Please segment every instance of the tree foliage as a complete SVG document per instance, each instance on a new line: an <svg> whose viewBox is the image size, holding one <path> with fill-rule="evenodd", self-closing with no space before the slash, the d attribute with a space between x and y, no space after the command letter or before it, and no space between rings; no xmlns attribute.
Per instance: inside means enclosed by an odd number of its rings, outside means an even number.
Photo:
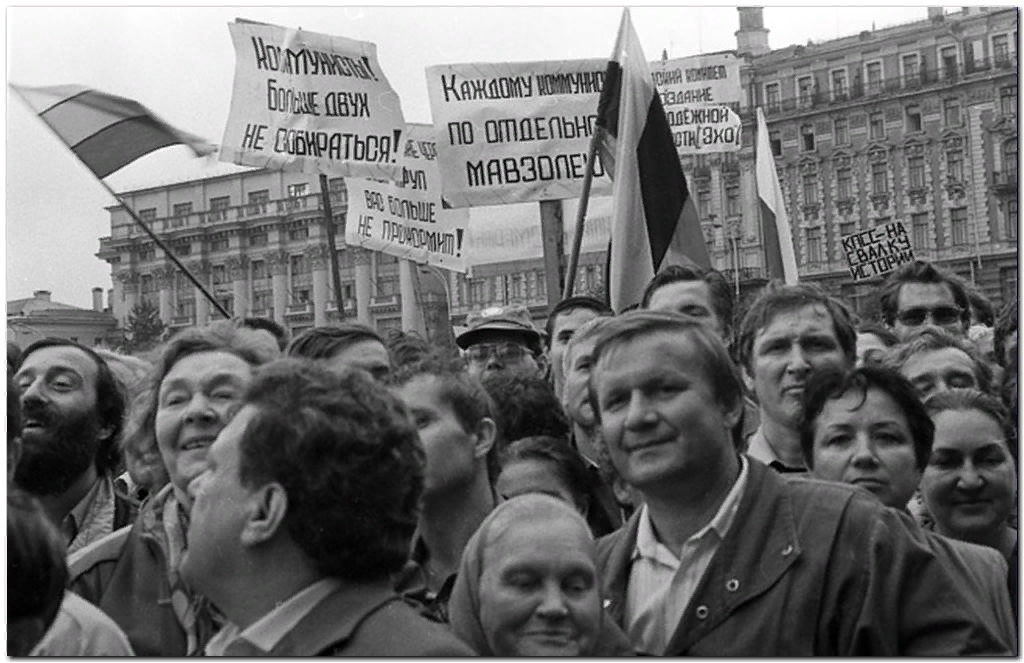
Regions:
<svg viewBox="0 0 1024 663"><path fill-rule="evenodd" d="M124 332L123 351L128 353L149 351L160 342L165 326L159 315L159 310L157 306L147 300L140 300L129 313Z"/></svg>

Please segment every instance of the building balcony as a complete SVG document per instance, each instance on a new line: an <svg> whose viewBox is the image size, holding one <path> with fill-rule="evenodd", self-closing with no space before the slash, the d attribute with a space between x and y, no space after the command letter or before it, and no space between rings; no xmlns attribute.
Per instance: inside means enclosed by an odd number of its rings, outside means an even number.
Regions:
<svg viewBox="0 0 1024 663"><path fill-rule="evenodd" d="M194 317L191 313L187 315L176 315L171 318L170 325L172 327L190 326L195 324Z"/></svg>
<svg viewBox="0 0 1024 663"><path fill-rule="evenodd" d="M976 60L966 63L960 63L955 67L940 67L921 70L913 74L863 82L858 81L840 90L829 91L816 88L812 91L806 91L794 97L784 97L761 103L767 117L804 113L816 109L842 105L863 100L891 96L910 91L918 91L926 88L946 86L988 76L1014 73L1017 68L1017 56L1014 54ZM748 122L754 121L754 109L748 109L740 115Z"/></svg>
<svg viewBox="0 0 1024 663"><path fill-rule="evenodd" d="M348 298L343 300L343 311L347 314L356 312L356 300L353 298ZM338 311L337 306L334 300L327 300L325 309L327 313Z"/></svg>
<svg viewBox="0 0 1024 663"><path fill-rule="evenodd" d="M286 309L286 316L310 314L312 313L312 302L300 302L289 304Z"/></svg>
<svg viewBox="0 0 1024 663"><path fill-rule="evenodd" d="M399 308L401 304L401 297L398 293L393 295L385 296L376 296L371 298L370 307L371 311L382 311L392 309Z"/></svg>

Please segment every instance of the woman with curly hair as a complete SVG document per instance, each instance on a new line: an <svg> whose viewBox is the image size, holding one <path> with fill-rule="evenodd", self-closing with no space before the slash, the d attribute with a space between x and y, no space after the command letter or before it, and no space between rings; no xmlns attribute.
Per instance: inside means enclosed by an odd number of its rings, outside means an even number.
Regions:
<svg viewBox="0 0 1024 663"><path fill-rule="evenodd" d="M221 621L207 601L193 592L179 579L178 568L183 553L191 500L186 490L190 481L204 469L207 451L215 438L237 412L255 367L278 357L281 351L267 335L223 321L204 327L185 330L166 343L158 353L148 381L135 401L123 441L126 463L135 482L146 488L150 495L134 523L81 550L69 559L71 589L103 610L125 631L136 654L144 656L183 656L197 654L219 627Z"/></svg>

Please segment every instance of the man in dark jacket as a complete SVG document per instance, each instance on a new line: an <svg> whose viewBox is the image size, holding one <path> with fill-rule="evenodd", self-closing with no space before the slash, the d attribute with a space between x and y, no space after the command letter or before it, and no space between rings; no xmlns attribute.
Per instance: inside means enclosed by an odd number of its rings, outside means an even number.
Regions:
<svg viewBox="0 0 1024 663"><path fill-rule="evenodd" d="M38 499L49 517L62 531L70 554L130 523L138 506L115 487L113 479L120 470L121 457L117 442L125 409L125 397L106 361L91 349L68 340L48 338L32 343L24 352L13 382L19 390L23 422L20 458L14 474L14 483Z"/></svg>
<svg viewBox="0 0 1024 663"><path fill-rule="evenodd" d="M220 609L230 622L206 646L207 655L331 656L469 656L473 652L440 624L425 619L390 588L390 575L402 568L416 523L416 507L422 486L422 456L415 427L402 404L381 385L360 371L337 372L308 360L286 359L258 368L242 408L209 449L206 469L188 486L193 502L181 575Z"/></svg>
<svg viewBox="0 0 1024 663"><path fill-rule="evenodd" d="M981 623L941 561L908 516L889 509L856 487L785 477L737 451L743 402L741 377L721 341L696 320L672 313L635 311L603 324L595 345L591 392L607 462L643 497L643 505L621 529L599 541L598 553L607 608L639 651L654 655L751 656L842 655L946 655L1009 652L987 624Z"/></svg>

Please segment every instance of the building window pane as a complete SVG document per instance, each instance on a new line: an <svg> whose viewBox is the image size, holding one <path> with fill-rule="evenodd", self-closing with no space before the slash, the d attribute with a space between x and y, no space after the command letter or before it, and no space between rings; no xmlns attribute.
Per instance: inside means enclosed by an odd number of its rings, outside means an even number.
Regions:
<svg viewBox="0 0 1024 663"><path fill-rule="evenodd" d="M803 188L804 204L807 205L813 204L818 201L817 188L817 176L813 174L808 174L803 177Z"/></svg>
<svg viewBox="0 0 1024 663"><path fill-rule="evenodd" d="M925 213L912 214L913 249L918 250L925 250L930 248L930 234L929 215Z"/></svg>
<svg viewBox="0 0 1024 663"><path fill-rule="evenodd" d="M848 236L856 232L856 222L844 222L839 225L839 230L841 238L842 237Z"/></svg>
<svg viewBox="0 0 1024 663"><path fill-rule="evenodd" d="M801 134L803 151L814 151L815 147L815 138L813 125L807 124L801 126Z"/></svg>
<svg viewBox="0 0 1024 663"><path fill-rule="evenodd" d="M884 194L888 192L888 187L887 168L885 164L872 164L872 193L877 195L880 194Z"/></svg>
<svg viewBox="0 0 1024 663"><path fill-rule="evenodd" d="M810 228L806 230L806 237L807 257L808 261L813 263L822 261L822 232L821 228Z"/></svg>
<svg viewBox="0 0 1024 663"><path fill-rule="evenodd" d="M902 57L903 70L904 80L906 85L913 85L917 83L919 74L918 67L918 54L909 54Z"/></svg>
<svg viewBox="0 0 1024 663"><path fill-rule="evenodd" d="M924 157L912 157L908 159L908 168L909 184L910 188L923 188L925 185Z"/></svg>
<svg viewBox="0 0 1024 663"><path fill-rule="evenodd" d="M307 194L308 187L308 183L297 183L295 184L291 184L287 186L287 195L291 198L300 197Z"/></svg>
<svg viewBox="0 0 1024 663"><path fill-rule="evenodd" d="M954 150L947 153L947 174L948 180L958 182L963 180L963 153L959 150Z"/></svg>
<svg viewBox="0 0 1024 663"><path fill-rule="evenodd" d="M837 191L837 195L838 199L849 199L853 197L852 190L852 181L851 170L847 168L848 169L839 169L836 171Z"/></svg>
<svg viewBox="0 0 1024 663"><path fill-rule="evenodd" d="M846 98L847 91L846 69L839 69L831 72L831 89L834 100L841 100Z"/></svg>
<svg viewBox="0 0 1024 663"><path fill-rule="evenodd" d="M967 220L967 211L965 207L952 209L950 214L951 224L952 244L955 246L960 246L968 244Z"/></svg>
<svg viewBox="0 0 1024 663"><path fill-rule="evenodd" d="M248 202L251 204L255 204L264 203L269 201L269 190L264 190L252 191L248 195Z"/></svg>
<svg viewBox="0 0 1024 663"><path fill-rule="evenodd" d="M156 219L156 208L148 208L146 209L142 209L138 211L138 215L141 220L146 221L150 221Z"/></svg>
<svg viewBox="0 0 1024 663"><path fill-rule="evenodd" d="M920 108L917 104L913 104L906 107L906 128L907 132L918 132L922 131L922 118Z"/></svg>
<svg viewBox="0 0 1024 663"><path fill-rule="evenodd" d="M956 46L947 46L940 49L940 60L942 68L943 77L947 79L953 79L956 77L957 63L957 50Z"/></svg>
<svg viewBox="0 0 1024 663"><path fill-rule="evenodd" d="M227 209L230 205L230 196L223 196L221 197L214 197L209 200L209 207L210 211L217 211Z"/></svg>
<svg viewBox="0 0 1024 663"><path fill-rule="evenodd" d="M1003 114L1012 115L1017 113L1018 106L1017 93L1017 84L1000 88L1000 109Z"/></svg>
<svg viewBox="0 0 1024 663"><path fill-rule="evenodd" d="M1009 200L1006 205L1006 210L1005 219L1006 223L1005 232L1005 238L1009 240L1016 240L1018 227L1018 200Z"/></svg>
<svg viewBox="0 0 1024 663"><path fill-rule="evenodd" d="M874 140L884 138L885 136L884 116L882 112L871 113L869 122L870 126L870 139Z"/></svg>
<svg viewBox="0 0 1024 663"><path fill-rule="evenodd" d="M780 87L778 83L773 83L765 85L765 104L769 110L778 110L780 101Z"/></svg>
<svg viewBox="0 0 1024 663"><path fill-rule="evenodd" d="M1016 181L1018 169L1018 144L1016 139L1012 139L1003 143L1002 160L1003 164L1004 178L1009 181Z"/></svg>
<svg viewBox="0 0 1024 663"><path fill-rule="evenodd" d="M704 191L699 191L697 197L698 207L698 211L701 219L706 219L710 211L710 192Z"/></svg>
<svg viewBox="0 0 1024 663"><path fill-rule="evenodd" d="M848 120L845 118L837 118L834 122L834 141L836 145L849 145L848 124Z"/></svg>
<svg viewBox="0 0 1024 663"><path fill-rule="evenodd" d="M868 88L869 92L874 93L880 92L882 88L882 64L879 62L874 62L866 65L866 77L868 84Z"/></svg>
<svg viewBox="0 0 1024 663"><path fill-rule="evenodd" d="M731 217L740 215L739 202L739 188L734 186L726 188L726 214Z"/></svg>
<svg viewBox="0 0 1024 663"><path fill-rule="evenodd" d="M774 157L782 156L781 143L781 137L779 131L769 131L769 139L771 151Z"/></svg>
<svg viewBox="0 0 1024 663"><path fill-rule="evenodd" d="M958 99L946 99L943 104L943 111L944 121L946 126L959 126L961 122L960 104Z"/></svg>
<svg viewBox="0 0 1024 663"><path fill-rule="evenodd" d="M805 76L800 78L798 82L798 98L801 107L807 107L812 103L813 87L813 77L809 76Z"/></svg>

